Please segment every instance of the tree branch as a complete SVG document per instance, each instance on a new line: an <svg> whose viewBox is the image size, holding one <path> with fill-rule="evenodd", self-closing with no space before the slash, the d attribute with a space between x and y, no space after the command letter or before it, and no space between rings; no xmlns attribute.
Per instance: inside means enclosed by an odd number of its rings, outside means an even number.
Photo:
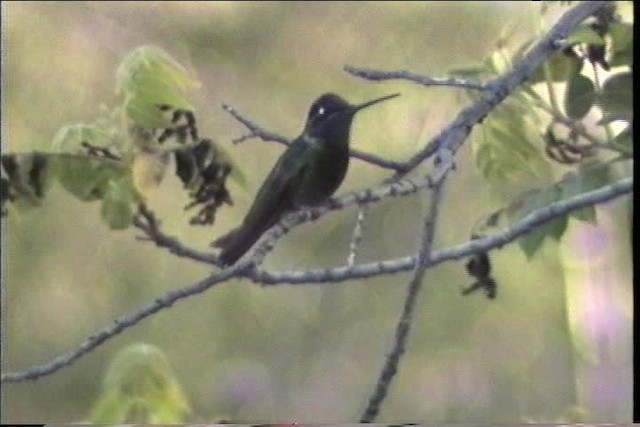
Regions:
<svg viewBox="0 0 640 427"><path fill-rule="evenodd" d="M395 171L393 182L333 199L321 206L291 214L267 232L255 246L251 257L185 288L170 292L126 317L121 318L84 341L79 348L48 363L31 368L27 371L2 374L1 382L14 382L38 378L68 366L106 341L145 318L170 306L177 301L202 292L233 277L244 276L257 283L267 284L336 282L415 269L410 289L417 294L422 276L426 268L447 260L460 258L501 246L530 231L537 226L572 210L606 201L630 192L633 188L633 178L627 178L597 190L555 203L531 213L515 225L496 235L476 240L448 250L431 253L432 231L426 220L418 263L415 257L407 257L356 266L292 272L269 273L257 267L279 238L293 227L318 218L328 212L356 204L368 204L391 197L411 194L435 182L440 183L453 165L453 156L463 143L474 125L479 122L542 64L545 59L562 45L561 41L570 35L578 24L608 3L604 1L581 2L565 13L547 35L540 40L510 72L492 81L481 99L462 111L453 122L410 159L403 163L386 160L373 155L353 150L352 156ZM217 264L217 258L195 252L167 237L139 221L139 226L160 246L167 248L178 255L213 264ZM438 168L433 177L400 179L438 150L437 160L446 159L446 165ZM262 130L229 107L224 108L249 129L254 136L287 144L290 140ZM404 310L411 315L413 303L407 303ZM406 332L397 331L396 337L407 336L408 326ZM437 209L438 203L432 203L431 210Z"/></svg>
<svg viewBox="0 0 640 427"><path fill-rule="evenodd" d="M633 177L622 179L610 185L557 202L532 212L515 224L498 233L447 249L434 252L428 263L429 267L448 261L465 258L471 255L501 247L532 231L537 227L560 216L565 215L574 210L606 202L633 192ZM346 266L334 268L269 272L258 268L252 275L253 280L264 285L335 283L381 275L408 271L415 268L415 256L407 256L399 258L358 265L352 268Z"/></svg>
<svg viewBox="0 0 640 427"><path fill-rule="evenodd" d="M235 276L243 276L258 284L271 285L284 284L333 283L362 278L405 271L415 268L415 257L409 256L392 260L360 265L353 268L345 267L304 271L289 271L270 273L253 267L253 256L246 262L241 262L190 286L170 292L155 301L116 321L110 326L87 338L78 349L61 356L46 364L33 367L24 371L2 374L0 382L16 382L36 379L55 372L69 365L74 361L116 335L154 313L170 306L177 301L202 292ZM532 212L516 224L501 233L479 239L445 250L434 252L425 264L427 268L445 261L463 258L476 253L483 252L502 246L531 231L538 226L576 209L608 201L631 192L633 188L633 178L625 178L611 185L558 202Z"/></svg>
<svg viewBox="0 0 640 427"><path fill-rule="evenodd" d="M222 108L234 117L238 121L244 125L248 129L250 133L234 140L234 144L250 138L257 137L264 141L272 141L280 143L287 146L291 144L290 140L280 135L266 130L251 121L240 113L234 108L226 104L222 104ZM370 153L363 152L356 149L350 149L350 156L380 167L397 171L404 169L404 163L383 158Z"/></svg>
<svg viewBox="0 0 640 427"><path fill-rule="evenodd" d="M368 212L368 205L363 205L359 209L350 244L349 249L349 254L347 260L347 266L352 268L355 264L356 256L361 244L363 238L364 226Z"/></svg>
<svg viewBox="0 0 640 427"><path fill-rule="evenodd" d="M443 188L446 178L446 173L442 179L435 184L432 194L428 211L425 218L420 246L413 276L410 282L402 313L396 328L394 345L392 350L387 357L378 379L377 385L361 418L359 423L370 423L376 419L381 404L387 395L388 389L396 373L401 356L404 354L418 296L424 282L424 277L432 251L435 229Z"/></svg>
<svg viewBox="0 0 640 427"><path fill-rule="evenodd" d="M326 203L315 208L298 210L286 216L280 222L265 233L261 238L268 240L266 244L261 246L260 259L264 258L273 247L277 240L293 228L304 223L316 220L329 212L342 209L358 203L364 208L367 204L381 201L393 197L410 195L419 190L430 186L431 179L428 176L424 178L409 178L346 194L338 198L331 199ZM145 205L140 205L140 216L134 218L134 225L142 230L146 235L145 239L152 241L158 246L166 249L178 256L214 265L221 266L217 255L199 252L184 245L174 238L163 233L160 228L152 212ZM259 247L258 243L254 247Z"/></svg>
<svg viewBox="0 0 640 427"><path fill-rule="evenodd" d="M393 197L404 196L414 193L419 190L431 186L432 180L429 176L422 178L407 178L386 184L382 184L377 187L350 193L338 198L333 198L320 206L298 210L286 215L275 225L265 232L254 246L252 257L258 257L254 265L259 265L266 254L271 251L278 240L292 229L304 223L314 221L331 211L339 210L355 204L364 205L384 200Z"/></svg>
<svg viewBox="0 0 640 427"><path fill-rule="evenodd" d="M138 240L148 240L154 242L158 247L167 249L173 254L177 256L208 264L219 266L221 265L219 261L218 256L213 254L197 251L184 245L174 238L165 234L159 229L159 225L155 217L145 204L141 203L139 206L139 215L135 217L132 224L144 232L146 236Z"/></svg>
<svg viewBox="0 0 640 427"><path fill-rule="evenodd" d="M200 281L187 287L169 292L163 296L137 310L131 314L116 320L110 325L87 338L78 348L53 360L49 363L32 367L25 371L2 374L1 383L18 382L26 380L34 380L53 373L72 364L77 359L89 353L108 340L125 330L135 325L145 318L163 309L171 307L177 301L200 293L237 275L250 267L251 263L240 263L235 266L211 275Z"/></svg>
<svg viewBox="0 0 640 427"><path fill-rule="evenodd" d="M512 70L488 83L488 88L480 98L470 106L461 111L451 124L446 127L423 148L405 163L405 168L400 170L396 175L401 176L412 170L433 154L434 149L448 148L454 155L471 131L474 125L479 123L519 85L533 74L549 56L563 46L562 41L568 37L582 21L607 5L608 1L584 1L567 11L541 40L532 47L519 63L515 64Z"/></svg>
<svg viewBox="0 0 640 427"><path fill-rule="evenodd" d="M426 86L445 86L479 90L487 90L490 86L485 83L467 80L455 77L443 78L435 78L417 74L405 70L391 71L384 71L361 68L354 67L347 65L343 69L351 75L372 81L401 80L408 80Z"/></svg>

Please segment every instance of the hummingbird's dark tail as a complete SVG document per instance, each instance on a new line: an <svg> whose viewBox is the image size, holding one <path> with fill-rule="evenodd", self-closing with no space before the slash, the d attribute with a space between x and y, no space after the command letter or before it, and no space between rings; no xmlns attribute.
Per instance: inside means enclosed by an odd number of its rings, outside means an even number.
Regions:
<svg viewBox="0 0 640 427"><path fill-rule="evenodd" d="M222 248L219 258L223 265L227 266L233 264L247 252L259 238L262 233L257 232L250 227L242 226L219 238L213 242L212 246Z"/></svg>

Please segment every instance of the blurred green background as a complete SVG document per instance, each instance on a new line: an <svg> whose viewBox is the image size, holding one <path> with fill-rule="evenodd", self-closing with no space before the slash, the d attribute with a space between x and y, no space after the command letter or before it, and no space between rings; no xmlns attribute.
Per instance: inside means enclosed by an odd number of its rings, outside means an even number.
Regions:
<svg viewBox="0 0 640 427"><path fill-rule="evenodd" d="M445 125L467 101L454 88L422 87L400 82L370 83L342 72L344 64L383 69L404 69L433 76L481 61L494 47L502 27L517 22L516 40L532 37L539 2L4 2L4 151L47 150L57 129L64 124L94 121L100 103L115 106L115 70L126 53L140 45L153 44L165 49L199 78L204 86L192 94L201 134L221 143L248 179L244 187L231 182L235 206L220 211L214 228L191 227L182 208L187 200L176 178L170 177L148 197L150 206L162 218L164 231L203 251L212 240L238 224L263 178L284 148L253 139L235 147L230 141L245 131L218 106L228 102L268 129L294 138L300 132L310 103L323 92L337 92L353 103L399 91L402 97L361 113L352 130L352 147L402 161ZM597 209L600 227L571 223L566 240L548 243L530 262L515 245L494 252L494 268L499 287L497 300L489 301L479 294L461 298L460 289L470 283L462 262L445 263L429 271L405 357L377 421L425 421L550 422L555 420L630 422L632 402L632 290L627 201L618 201ZM193 420L354 422L364 409L392 340L409 273L338 284L262 288L242 280L227 283L161 312L98 348L69 368L34 382L3 385L4 423L70 422L85 420L97 397L109 362L117 352L134 342L152 343L164 352L193 407ZM99 219L99 205L82 203L58 188L50 193L42 208L7 219L4 301L3 372L21 370L72 349L93 332L164 293L202 278L210 269L134 239L136 230L110 231ZM357 211L348 210L300 228L285 238L267 261L268 268L303 268L344 264ZM503 205L478 175L466 146L446 190L436 242L439 248L465 242L477 217ZM416 248L424 195L376 205L367 224L360 261L405 255ZM390 174L354 159L340 193L375 184Z"/></svg>

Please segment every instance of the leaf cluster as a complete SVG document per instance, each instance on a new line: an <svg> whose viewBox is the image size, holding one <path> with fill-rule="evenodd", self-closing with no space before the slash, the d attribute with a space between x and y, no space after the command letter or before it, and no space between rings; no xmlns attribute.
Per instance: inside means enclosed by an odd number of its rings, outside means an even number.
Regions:
<svg viewBox="0 0 640 427"><path fill-rule="evenodd" d="M633 117L632 93L633 23L623 22L610 7L590 21L582 24L564 42L564 47L550 57L526 82L487 117L480 128L473 133L472 150L478 170L490 184L498 186L509 184L520 189L520 193L509 206L478 220L473 236L494 226L497 218L506 218L508 225L516 222L536 209L612 182L621 170L613 164L633 159L632 129ZM536 39L531 39L511 48L510 41L513 32L507 29L496 43L497 47L482 63L474 66L450 71L453 76L489 80L505 72L522 58ZM528 257L534 256L546 238L560 239L567 228L568 217L561 217L539 228L520 239L519 244ZM595 207L590 207L571 214L574 219L596 223ZM532 187L532 183L552 177L559 167L563 178L544 187ZM623 129L614 136L609 127L614 122L621 124ZM588 119L589 114L599 114L601 118L594 125ZM467 95L474 100L481 95L468 89ZM606 140L599 137L606 132Z"/></svg>
<svg viewBox="0 0 640 427"><path fill-rule="evenodd" d="M191 200L185 209L200 208L191 220L191 224L213 224L217 209L224 204L233 204L226 186L228 177L241 178L231 167L228 156L210 139L199 137L193 106L188 101L188 90L198 87L200 83L163 50L152 46L142 46L132 51L123 59L116 73L116 91L122 102L111 109L102 105L99 117L93 122L62 126L53 138L50 152L2 154L2 215L8 214L9 202L19 210L40 205L53 181L57 181L68 193L85 202L100 202L101 219L112 229L126 229L131 225L139 203L143 202L149 186L140 176L151 175L151 187L159 185L164 179L170 158L175 159L175 175L181 180ZM154 161L144 163L141 159L150 155Z"/></svg>

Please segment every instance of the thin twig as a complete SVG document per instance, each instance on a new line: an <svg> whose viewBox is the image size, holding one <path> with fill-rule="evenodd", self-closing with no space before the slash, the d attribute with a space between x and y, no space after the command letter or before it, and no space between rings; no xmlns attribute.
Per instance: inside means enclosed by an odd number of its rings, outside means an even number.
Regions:
<svg viewBox="0 0 640 427"><path fill-rule="evenodd" d="M435 233L435 228L444 184L446 180L446 174L442 179L435 184L429 204L429 209L426 215L416 264L413 276L409 284L402 313L396 327L394 344L392 350L387 356L383 367L380 373L376 387L361 418L359 423L369 423L375 420L379 411L381 403L385 398L392 380L397 372L399 361L405 350L408 337L413 320L413 315L419 295L424 283L424 278L432 250Z"/></svg>
<svg viewBox="0 0 640 427"><path fill-rule="evenodd" d="M340 210L352 205L364 205L381 201L392 197L405 196L432 185L432 179L427 176L423 178L407 178L386 184L382 184L374 188L346 194L338 198L333 198L319 206L298 210L287 215L261 236L260 240L254 247L260 261L268 252L272 250L275 244L281 237L292 229L304 223L314 221L331 211Z"/></svg>
<svg viewBox="0 0 640 427"><path fill-rule="evenodd" d="M553 203L532 212L513 225L498 233L433 253L428 263L429 267L448 261L466 258L472 255L501 247L534 230L539 226L558 217L565 215L574 210L610 201L633 192L633 177L622 179L614 183L595 190ZM346 266L334 268L305 270L276 271L272 272L259 269L252 273L252 280L263 285L276 285L287 284L298 285L324 283L337 283L388 274L410 271L415 268L415 256L407 256L398 258L357 265L352 268Z"/></svg>
<svg viewBox="0 0 640 427"><path fill-rule="evenodd" d="M208 264L219 266L222 264L218 261L218 256L210 253L195 250L184 245L176 239L163 233L159 228L159 226L153 214L143 202L139 206L139 215L134 217L133 224L145 233L146 239L155 243L159 247L168 249L172 253L177 256Z"/></svg>
<svg viewBox="0 0 640 427"><path fill-rule="evenodd" d="M501 246L530 231L537 226L569 211L608 200L630 192L633 187L633 178L627 178L597 190L555 203L531 213L517 224L502 233L428 256L423 262L416 263L415 257L410 257L341 269L309 270L301 274L297 272L269 273L254 268L271 248L274 243L292 227L316 219L327 212L355 204L370 203L390 197L412 193L429 185L432 179L399 179L438 150L438 158L449 157L449 166L440 169L440 176L433 176L436 183L453 165L452 158L470 132L473 125L479 122L518 85L534 72L548 56L562 45L557 42L567 37L580 22L608 3L604 0L581 3L563 15L547 35L508 73L490 83L491 87L480 100L461 112L452 123L406 163L393 162L395 166L383 166L397 171L393 178L396 182L333 199L322 206L289 215L265 234L255 246L251 257L217 274L213 274L201 281L179 290L171 292L90 337L77 349L46 364L21 372L2 374L1 382L12 382L38 378L59 370L124 330L156 312L169 307L176 301L201 292L232 277L243 276L262 284L337 282L415 268L417 273L438 262L457 258ZM189 253L178 246L173 246L177 253ZM361 158L368 156L378 158L364 153L353 156ZM171 249L172 245L163 245Z"/></svg>
<svg viewBox="0 0 640 427"><path fill-rule="evenodd" d="M292 142L287 138L278 134L268 131L254 123L250 120L242 115L237 109L227 104L222 103L221 107L247 128L251 132L247 135L241 137L241 140L245 140L251 137L256 137L261 139L264 141L271 141L278 142L285 145L288 145ZM233 141L237 142L238 140Z"/></svg>
<svg viewBox="0 0 640 427"><path fill-rule="evenodd" d="M368 212L368 205L363 205L359 209L350 244L350 248L349 253L347 260L347 266L352 268L355 264L355 260L361 243L363 238L364 223L365 223Z"/></svg>
<svg viewBox="0 0 640 427"><path fill-rule="evenodd" d="M485 83L467 80L455 77L437 78L416 74L405 70L389 71L385 71L361 68L346 65L343 69L350 74L367 80L374 81L399 80L406 80L426 86L440 86L457 87L466 89L487 90L490 86Z"/></svg>
<svg viewBox="0 0 640 427"><path fill-rule="evenodd" d="M358 204L364 207L369 204L382 201L392 197L397 197L409 195L423 188L429 187L431 181L429 177L423 178L409 178L346 194L338 198L331 199L326 203L315 208L294 212L288 218L292 219L291 224L272 234L268 232L264 234L272 240L269 244L270 249L264 251L263 257L272 249L276 241L292 228L305 222L317 219L330 212ZM155 243L158 247L165 248L178 256L213 265L221 266L218 256L193 249L186 246L173 237L167 235L162 232L154 214L142 203L139 208L139 216L134 217L134 225L145 233L144 238ZM285 217L284 223L288 224Z"/></svg>
<svg viewBox="0 0 640 427"><path fill-rule="evenodd" d="M76 360L92 351L111 338L155 313L170 307L177 301L203 292L218 284L222 283L251 267L251 263L247 262L238 264L220 272L213 274L198 282L184 288L172 291L146 305L127 316L117 319L113 323L87 338L77 349L58 357L46 364L36 366L24 371L2 374L1 382L18 382L26 380L34 380L53 373L72 364Z"/></svg>
<svg viewBox="0 0 640 427"><path fill-rule="evenodd" d="M559 42L567 38L581 22L603 7L607 6L608 1L586 1L579 4L566 12L540 41L530 49L518 63L513 66L512 70L488 83L490 90L486 90L479 99L470 106L461 111L451 124L446 127L421 150L406 162L406 171L410 171L432 155L434 145L440 148L448 148L454 155L471 131L473 126L479 123L518 86L535 72L551 54L560 48L563 44Z"/></svg>
<svg viewBox="0 0 640 427"><path fill-rule="evenodd" d="M560 123L569 129L574 131L581 136L590 142L595 146L601 147L606 145L605 143L593 135L589 133L581 122L573 120L567 117L559 111L554 110L552 106L541 100L534 100L534 104L550 115L556 122Z"/></svg>
<svg viewBox="0 0 640 427"><path fill-rule="evenodd" d="M357 266L351 269L346 267L331 269L270 273L263 270L253 269L252 258L194 284L178 290L169 292L152 303L141 308L88 338L79 348L44 365L35 366L24 371L2 374L0 382L16 382L42 377L69 365L75 360L97 347L109 339L153 313L169 307L178 300L202 292L235 276L245 277L256 283L267 285L342 282L355 279L410 270L416 267L415 257L406 257ZM457 259L502 246L531 231L536 227L574 210L605 202L633 191L633 178L625 178L611 185L552 204L531 213L516 224L501 233L479 239L445 250L434 252L425 265L429 267L445 261ZM264 237L256 246L266 245ZM273 228L267 233L274 233Z"/></svg>
<svg viewBox="0 0 640 427"><path fill-rule="evenodd" d="M291 140L280 135L266 130L261 127L242 115L237 109L226 104L222 104L222 108L248 129L250 133L242 136L233 141L236 143L255 137L265 141L272 141L280 143L287 146L291 144ZM387 159L355 149L350 149L350 156L364 161L382 168L390 169L396 171L400 171L404 169L404 163Z"/></svg>

